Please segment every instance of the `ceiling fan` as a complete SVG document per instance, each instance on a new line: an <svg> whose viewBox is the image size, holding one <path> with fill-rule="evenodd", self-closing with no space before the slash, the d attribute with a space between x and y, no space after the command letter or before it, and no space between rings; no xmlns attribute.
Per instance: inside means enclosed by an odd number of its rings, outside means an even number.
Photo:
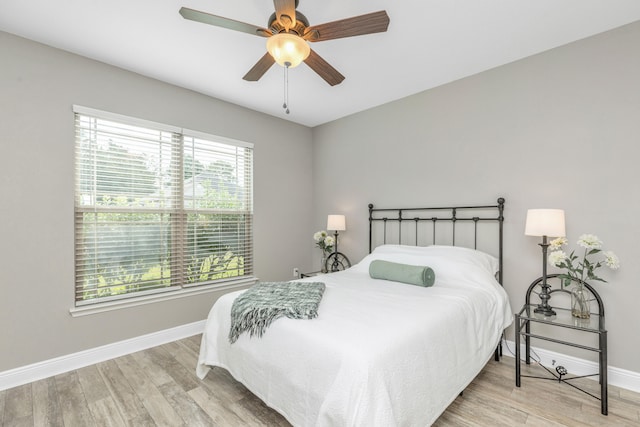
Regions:
<svg viewBox="0 0 640 427"><path fill-rule="evenodd" d="M267 38L267 47L268 51L246 74L243 79L249 81L258 81L275 62L287 68L294 67L303 62L319 75L331 86L341 83L345 77L309 47L308 42L317 42L387 31L389 23L389 18L385 10L317 25L310 26L306 17L296 9L300 0L274 0L275 11L268 20L267 28L257 26L184 7L178 12L186 19L255 35Z"/></svg>

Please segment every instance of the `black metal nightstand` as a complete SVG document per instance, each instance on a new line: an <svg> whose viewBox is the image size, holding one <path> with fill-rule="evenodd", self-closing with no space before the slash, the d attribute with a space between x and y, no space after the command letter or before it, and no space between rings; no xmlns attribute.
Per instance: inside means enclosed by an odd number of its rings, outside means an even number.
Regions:
<svg viewBox="0 0 640 427"><path fill-rule="evenodd" d="M526 303L515 317L515 330L516 386L521 387L521 377L526 377L559 381L564 382L581 391L601 401L601 414L608 415L607 350L607 332L605 328L605 319L603 303L599 295L586 281L582 284L595 296L592 300L597 306L597 312L592 312L589 319L580 319L572 316L570 309L553 307L556 315L546 316L533 312L539 305L531 303L531 293L538 294L535 289L541 287L542 277L531 283L526 295ZM531 338L539 339L599 353L599 370L597 374L587 375L577 377L563 378L567 373L558 367L557 374L543 366L553 377L542 377L521 375L520 343L523 335L525 340L525 363L530 365ZM598 334L598 348L592 347L573 342L558 339L543 335L531 333L531 323L538 323L570 329L583 333ZM600 389L599 397L569 382L574 379L587 377L599 375ZM551 290L551 295L558 292L571 294L569 290L563 289L560 283L559 288ZM547 275L548 280L555 279L560 282L559 275Z"/></svg>

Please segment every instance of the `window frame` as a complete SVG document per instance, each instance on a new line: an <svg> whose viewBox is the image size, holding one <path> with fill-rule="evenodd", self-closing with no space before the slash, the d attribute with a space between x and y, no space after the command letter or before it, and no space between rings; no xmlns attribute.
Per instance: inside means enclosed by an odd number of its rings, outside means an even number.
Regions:
<svg viewBox="0 0 640 427"><path fill-rule="evenodd" d="M74 298L74 306L69 310L73 316L96 313L123 307L128 307L204 293L245 287L256 282L253 272L253 220L253 144L211 134L81 106L73 104L74 130ZM88 208L79 201L81 193L80 182L78 115L100 120L104 120L127 126L135 126L155 131L171 133L171 144L178 143L172 150L172 156L177 155L171 162L179 162L176 176L172 178L174 184L179 183L180 189L174 199L177 203L173 206L157 209L170 216L169 223L171 248L169 260L173 269L178 259L180 271L172 270L170 277L171 285L139 291L127 292L117 295L84 299L78 296L82 286L78 276L79 268L78 242L85 236L78 226L79 216L88 211L95 212L118 212L101 206L96 202ZM241 159L244 163L243 175L245 184L242 188L242 209L229 209L229 213L240 215L245 219L234 223L246 231L241 245L244 265L242 276L213 279L195 283L187 283L184 273L187 255L186 231L189 214L198 213L199 209L193 206L188 209L184 192L187 179L183 175L185 156L185 141L189 138L210 142L235 149L242 148L249 151L242 154L234 154L235 160ZM174 243L176 238L180 239L181 252L176 256ZM132 213L150 213L154 210L129 208ZM225 215L223 211L217 212L215 207L206 211L215 218L216 214Z"/></svg>

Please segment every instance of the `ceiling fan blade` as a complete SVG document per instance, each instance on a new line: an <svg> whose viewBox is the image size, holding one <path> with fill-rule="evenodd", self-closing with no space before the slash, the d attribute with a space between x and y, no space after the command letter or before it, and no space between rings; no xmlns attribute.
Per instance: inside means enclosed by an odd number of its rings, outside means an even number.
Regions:
<svg viewBox="0 0 640 427"><path fill-rule="evenodd" d="M247 73L243 78L244 80L251 81L258 81L275 62L274 58L267 52Z"/></svg>
<svg viewBox="0 0 640 427"><path fill-rule="evenodd" d="M346 78L328 63L313 50L311 50L309 55L304 61L307 65L328 83L332 86L339 84Z"/></svg>
<svg viewBox="0 0 640 427"><path fill-rule="evenodd" d="M387 30L390 20L385 10L376 12L318 25L308 27L305 33L304 38L312 42L322 41L355 36L388 31Z"/></svg>
<svg viewBox="0 0 640 427"><path fill-rule="evenodd" d="M288 30L296 25L296 19L295 0L274 0L274 4L277 18L279 22Z"/></svg>
<svg viewBox="0 0 640 427"><path fill-rule="evenodd" d="M269 37L273 34L265 28L230 19L191 9L190 8L182 7L178 12L186 19L207 24L247 33L264 37Z"/></svg>

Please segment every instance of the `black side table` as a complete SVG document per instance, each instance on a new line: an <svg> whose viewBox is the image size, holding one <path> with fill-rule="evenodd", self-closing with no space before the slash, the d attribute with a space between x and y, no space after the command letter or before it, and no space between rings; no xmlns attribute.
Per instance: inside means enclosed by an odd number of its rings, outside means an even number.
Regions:
<svg viewBox="0 0 640 427"><path fill-rule="evenodd" d="M601 299L597 292L586 282L581 283L594 295L590 303L597 305L597 312L592 312L589 319L580 319L572 316L570 308L552 307L557 315L547 316L533 312L539 305L531 303L531 293L537 294L542 282L542 277L531 284L526 294L526 301L520 312L515 315L515 357L516 361L515 374L517 387L521 387L521 377L525 377L558 381L563 382L601 401L601 414L608 415L607 361L607 332L605 328L605 320L604 307ZM563 374L559 368L557 374L541 365L553 377L543 377L522 375L520 354L521 336L525 341L525 363L530 365L531 338L539 339L599 353L599 369L597 374L570 377L564 378L566 370ZM596 348L531 332L531 325L537 323L571 329L587 334L598 334L598 348ZM578 387L569 381L575 379L598 375L600 387L600 397ZM551 296L555 293L566 293L570 295L570 291L563 288L558 274L547 275L548 284L554 278L560 287L550 290Z"/></svg>

